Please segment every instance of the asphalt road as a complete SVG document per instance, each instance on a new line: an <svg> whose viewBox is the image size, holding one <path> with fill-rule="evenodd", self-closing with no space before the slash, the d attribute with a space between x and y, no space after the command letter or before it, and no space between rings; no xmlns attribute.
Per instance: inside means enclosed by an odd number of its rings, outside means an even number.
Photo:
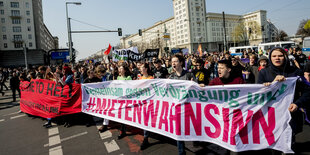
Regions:
<svg viewBox="0 0 310 155"><path fill-rule="evenodd" d="M72 127L66 129L62 124L62 119L54 120L53 126L51 128L47 129L42 126L46 121L45 119L29 116L23 113L19 113L19 98L16 102L12 102L11 93L9 89L4 96L0 96L0 154L3 155L48 155L71 155L84 155L88 154L92 155L113 154L111 155L144 154L148 154L173 155L178 153L175 140L156 134L152 134L150 140L151 145L145 150L141 151L140 146L143 140L143 131L137 128L128 126L127 131L128 136L120 140L116 139L119 133L120 124L114 122L110 122L110 130L100 134L97 130L102 122L102 119L93 117L94 122L92 126L86 127L84 122L79 120L83 116L77 115L74 116L75 121ZM193 154L198 154L219 155L230 154L227 150L215 145L207 143L200 143L198 147L194 147L192 142L186 142L186 153L190 155ZM310 126L305 125L304 130L301 134L297 135L297 150L296 154L306 154L310 155ZM269 151L251 151L249 152L243 152L238 154L262 154L266 155L272 153Z"/></svg>

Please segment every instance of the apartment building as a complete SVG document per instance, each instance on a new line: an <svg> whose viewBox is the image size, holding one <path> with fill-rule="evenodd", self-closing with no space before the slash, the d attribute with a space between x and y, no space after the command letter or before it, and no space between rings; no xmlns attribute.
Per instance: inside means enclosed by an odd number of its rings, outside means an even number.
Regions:
<svg viewBox="0 0 310 155"><path fill-rule="evenodd" d="M27 57L29 58L29 63L44 64L44 57L45 53L51 49L55 49L58 41L49 31L45 25L43 21L42 0L0 0L0 24L1 22L0 31L0 65L6 65L11 64L16 65L20 65L24 64L24 58L23 47L27 47L28 51Z"/></svg>
<svg viewBox="0 0 310 155"><path fill-rule="evenodd" d="M197 51L198 45L201 44L203 50L212 51L224 51L224 45L225 43L228 47L248 44L252 45L256 45L262 42L266 42L273 39L270 39L276 30L275 26L269 21L267 21L267 13L264 9L241 15L226 14L220 13L216 13L206 12L206 5L205 0L173 0L174 16L162 21L156 23L150 27L142 30L142 36L135 34L123 37L120 41L121 45L126 48L132 46L138 46L139 50L143 52L146 46L147 48L153 47L160 48L160 51L164 51L164 47L175 48L187 48L191 52ZM244 34L240 36L232 35L237 26L244 28ZM166 41L162 38L165 32L170 34L170 40ZM224 32L224 17L225 19L225 27L226 33ZM224 42L225 34L226 34L226 43Z"/></svg>

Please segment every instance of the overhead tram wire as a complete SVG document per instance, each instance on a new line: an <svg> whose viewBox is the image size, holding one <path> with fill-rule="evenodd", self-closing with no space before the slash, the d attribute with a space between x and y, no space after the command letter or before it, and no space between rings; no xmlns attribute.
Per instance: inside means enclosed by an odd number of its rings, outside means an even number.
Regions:
<svg viewBox="0 0 310 155"><path fill-rule="evenodd" d="M103 28L99 26L94 25L81 21L71 18L71 20L81 23L87 25L97 28L102 30L109 31L110 31L110 30Z"/></svg>
<svg viewBox="0 0 310 155"><path fill-rule="evenodd" d="M266 2L270 2L269 3L274 0L266 0L261 3L257 5L256 5L253 7L242 13L245 14L260 6L264 4L266 4Z"/></svg>
<svg viewBox="0 0 310 155"><path fill-rule="evenodd" d="M291 3L284 5L281 7L277 9L272 10L268 13L271 13L279 11L287 7L288 6L296 4L300 2L301 2L301 0L298 0L294 1Z"/></svg>

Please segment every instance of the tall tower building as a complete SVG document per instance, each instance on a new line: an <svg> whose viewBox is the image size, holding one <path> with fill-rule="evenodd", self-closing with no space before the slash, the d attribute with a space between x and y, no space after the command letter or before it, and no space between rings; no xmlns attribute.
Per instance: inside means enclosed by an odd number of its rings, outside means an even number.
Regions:
<svg viewBox="0 0 310 155"><path fill-rule="evenodd" d="M175 25L176 43L177 47L182 48L188 48L191 52L195 52L195 51L200 43L202 43L206 42L206 25L205 27L206 19L206 10L205 0L173 0L174 15L175 21Z"/></svg>
<svg viewBox="0 0 310 155"><path fill-rule="evenodd" d="M23 47L26 46L29 51L27 55L30 65L31 63L42 64L43 60L43 55L51 49L55 49L56 45L55 39L44 24L43 19L42 0L0 0L0 65L20 65L24 64L24 60Z"/></svg>
<svg viewBox="0 0 310 155"><path fill-rule="evenodd" d="M0 0L0 16L1 20L0 41L0 50L19 50L25 45L30 49L37 49L36 43L35 36L35 29L33 9L32 0L26 0L18 1L8 0L2 1Z"/></svg>

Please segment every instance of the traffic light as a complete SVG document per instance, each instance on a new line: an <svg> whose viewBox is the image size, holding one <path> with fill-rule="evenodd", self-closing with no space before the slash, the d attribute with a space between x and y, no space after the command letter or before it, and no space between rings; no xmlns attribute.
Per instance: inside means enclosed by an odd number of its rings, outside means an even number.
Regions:
<svg viewBox="0 0 310 155"><path fill-rule="evenodd" d="M252 32L252 29L250 27L249 29L249 34L253 33Z"/></svg>
<svg viewBox="0 0 310 155"><path fill-rule="evenodd" d="M142 36L142 31L143 30L139 29L139 36Z"/></svg>
<svg viewBox="0 0 310 155"><path fill-rule="evenodd" d="M261 26L261 30L264 31L264 26Z"/></svg>
<svg viewBox="0 0 310 155"><path fill-rule="evenodd" d="M118 28L118 36L122 36L122 28Z"/></svg>

